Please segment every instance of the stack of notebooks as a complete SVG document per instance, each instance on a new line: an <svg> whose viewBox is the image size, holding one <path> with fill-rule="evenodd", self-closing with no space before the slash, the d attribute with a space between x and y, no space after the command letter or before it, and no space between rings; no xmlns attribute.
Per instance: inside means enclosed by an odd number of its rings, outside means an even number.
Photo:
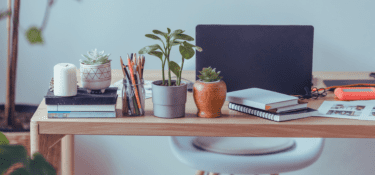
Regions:
<svg viewBox="0 0 375 175"><path fill-rule="evenodd" d="M307 103L303 103L299 102L298 97L287 95L272 91L262 89L258 88L251 88L249 89L240 90L227 93L226 100L230 102L229 105L229 109L268 119L275 121L284 121L302 118L317 115L318 111L314 109L307 107Z"/></svg>
<svg viewBox="0 0 375 175"><path fill-rule="evenodd" d="M118 95L117 94L117 87L110 87L105 90L105 93L101 94L91 94L87 93L86 89L82 88L78 88L76 96L66 97L54 96L54 92L48 91L45 97L45 102L47 106L48 118L116 118L116 113L115 109Z"/></svg>

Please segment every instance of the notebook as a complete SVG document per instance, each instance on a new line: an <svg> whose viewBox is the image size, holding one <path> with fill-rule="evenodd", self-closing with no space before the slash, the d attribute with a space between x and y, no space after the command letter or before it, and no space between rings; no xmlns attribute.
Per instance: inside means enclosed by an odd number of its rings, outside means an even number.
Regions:
<svg viewBox="0 0 375 175"><path fill-rule="evenodd" d="M256 87L291 95L303 95L306 93L304 89L306 87L311 88L312 74L313 48L314 30L314 26L294 25L196 25L196 45L202 47L203 52L196 52L196 76L205 67L212 67L221 72L220 76L222 76L227 86L227 92Z"/></svg>
<svg viewBox="0 0 375 175"><path fill-rule="evenodd" d="M229 104L228 108L234 110L248 114L253 115L267 119L280 122L281 121L285 121L303 118L309 117L312 116L317 115L320 113L316 110L311 108L308 108L304 110L294 111L292 112L275 114L270 112L242 105L233 103L229 103Z"/></svg>
<svg viewBox="0 0 375 175"><path fill-rule="evenodd" d="M240 90L227 93L226 100L227 101L255 108L264 110L268 110L286 106L297 105L298 103L298 97L288 95L263 89L257 88L250 88L248 89Z"/></svg>

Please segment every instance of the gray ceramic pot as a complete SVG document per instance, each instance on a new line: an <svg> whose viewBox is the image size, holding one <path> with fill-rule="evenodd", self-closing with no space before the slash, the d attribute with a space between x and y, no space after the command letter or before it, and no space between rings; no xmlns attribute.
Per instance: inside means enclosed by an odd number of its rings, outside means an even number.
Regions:
<svg viewBox="0 0 375 175"><path fill-rule="evenodd" d="M154 81L152 84L152 96L154 116L162 118L173 118L184 117L185 115L185 107L187 95L187 83L183 81L181 81L181 85L179 86L161 86L162 82L162 80L157 80L159 81ZM176 80L172 80L173 83Z"/></svg>

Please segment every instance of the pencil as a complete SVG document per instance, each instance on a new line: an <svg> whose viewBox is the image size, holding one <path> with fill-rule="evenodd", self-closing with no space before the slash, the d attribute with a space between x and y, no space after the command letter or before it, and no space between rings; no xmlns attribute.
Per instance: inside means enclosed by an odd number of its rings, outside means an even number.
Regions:
<svg viewBox="0 0 375 175"><path fill-rule="evenodd" d="M141 70L142 74L142 78L143 80L143 75L145 62L145 56L142 56L142 66Z"/></svg>
<svg viewBox="0 0 375 175"><path fill-rule="evenodd" d="M134 83L134 87L135 85L134 89L136 98L138 105L139 108L142 108L139 97L138 92L138 91L135 80L134 76L134 72L132 67L130 66L129 67L129 68L131 75L132 80ZM130 65L131 61L130 60L128 57L128 64Z"/></svg>
<svg viewBox="0 0 375 175"><path fill-rule="evenodd" d="M128 78L130 85L131 83L130 78L127 70L125 65L124 64L122 59L120 55L121 66L125 75L123 76L127 75L125 76Z"/></svg>
<svg viewBox="0 0 375 175"><path fill-rule="evenodd" d="M127 97L126 92L126 87L123 86L124 89L123 90L124 93L121 95L123 95L122 100L122 112L123 116L126 115L128 115L129 108L128 107L128 101ZM126 80L126 76L125 69L126 69L123 63L123 61L120 55L120 59L122 70L124 75L124 79Z"/></svg>

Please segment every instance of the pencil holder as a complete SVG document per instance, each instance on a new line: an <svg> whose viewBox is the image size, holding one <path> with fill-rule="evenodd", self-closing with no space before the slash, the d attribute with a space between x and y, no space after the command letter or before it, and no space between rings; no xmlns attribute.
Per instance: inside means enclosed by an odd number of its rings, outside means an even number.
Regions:
<svg viewBox="0 0 375 175"><path fill-rule="evenodd" d="M136 84L132 83L125 79L123 79L122 100L122 112L123 116L143 116L145 113L145 97L144 80L142 79ZM136 82L138 82L137 79Z"/></svg>

